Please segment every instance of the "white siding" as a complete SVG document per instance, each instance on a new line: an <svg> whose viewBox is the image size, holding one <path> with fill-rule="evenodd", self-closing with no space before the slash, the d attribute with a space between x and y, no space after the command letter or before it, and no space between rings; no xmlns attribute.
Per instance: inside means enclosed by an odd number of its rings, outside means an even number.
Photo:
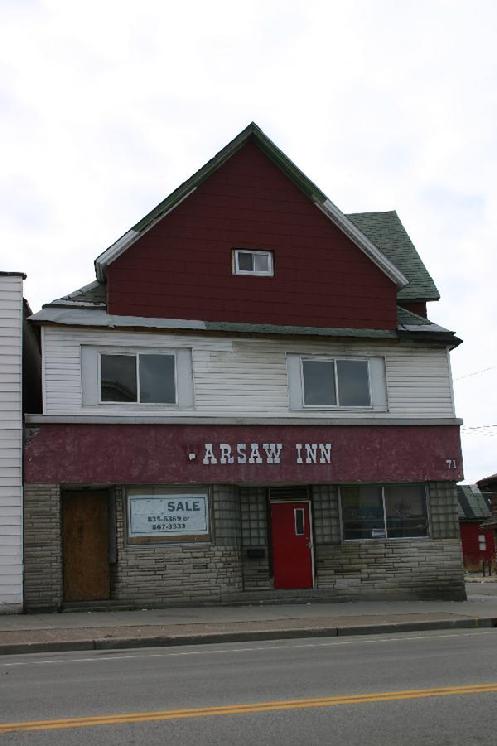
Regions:
<svg viewBox="0 0 497 746"><path fill-rule="evenodd" d="M400 344L396 342L328 341L297 341L291 338L271 339L248 339L194 335L52 327L43 329L44 413L48 415L136 415L140 413L148 415L251 417L306 418L373 417L377 419L406 417L419 418L449 418L454 416L447 351L426 346ZM192 347L195 401L194 410L173 410L154 406L105 405L82 407L81 348L82 344L122 346L127 348L148 347L167 348ZM385 360L388 408L387 412L325 410L296 412L289 409L286 353L345 355L349 354L383 356Z"/></svg>
<svg viewBox="0 0 497 746"><path fill-rule="evenodd" d="M22 327L23 293L21 276L0 274L0 613L21 610L23 577L22 558Z"/></svg>

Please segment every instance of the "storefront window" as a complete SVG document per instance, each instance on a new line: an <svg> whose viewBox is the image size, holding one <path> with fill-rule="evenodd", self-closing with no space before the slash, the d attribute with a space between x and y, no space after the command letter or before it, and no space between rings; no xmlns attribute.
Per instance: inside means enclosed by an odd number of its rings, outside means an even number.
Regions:
<svg viewBox="0 0 497 746"><path fill-rule="evenodd" d="M340 487L343 533L343 540L397 538L428 536L428 525L425 486L415 485L377 486L373 485L351 485Z"/></svg>
<svg viewBox="0 0 497 746"><path fill-rule="evenodd" d="M402 485L398 486L384 486L385 507L388 537L392 538L426 536L428 532L428 525L425 489L423 485Z"/></svg>
<svg viewBox="0 0 497 746"><path fill-rule="evenodd" d="M204 487L182 487L149 486L145 487L128 487L128 536L131 543L151 543L159 541L205 541L209 539L209 517L208 490Z"/></svg>

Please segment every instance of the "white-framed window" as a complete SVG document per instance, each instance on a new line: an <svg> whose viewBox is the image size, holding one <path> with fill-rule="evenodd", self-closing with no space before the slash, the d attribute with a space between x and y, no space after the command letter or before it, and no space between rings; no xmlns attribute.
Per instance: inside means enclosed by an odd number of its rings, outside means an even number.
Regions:
<svg viewBox="0 0 497 746"><path fill-rule="evenodd" d="M343 540L390 539L428 537L429 531L426 488L424 484L378 485L357 484L340 486L340 506Z"/></svg>
<svg viewBox="0 0 497 746"><path fill-rule="evenodd" d="M82 392L83 406L109 407L114 409L118 407L137 409L147 408L193 408L193 391L191 350L186 348L171 349L104 347L89 346L83 345L81 349L82 381Z"/></svg>
<svg viewBox="0 0 497 746"><path fill-rule="evenodd" d="M274 269L273 252L265 250L234 249L233 254L233 274L242 275L269 276L274 276Z"/></svg>
<svg viewBox="0 0 497 746"><path fill-rule="evenodd" d="M99 384L100 403L116 403L129 402L145 404L177 404L176 364L174 353L142 353L102 352L98 354L99 366Z"/></svg>
<svg viewBox="0 0 497 746"><path fill-rule="evenodd" d="M317 409L386 410L386 388L384 359L380 357L334 356L287 354L290 409Z"/></svg>

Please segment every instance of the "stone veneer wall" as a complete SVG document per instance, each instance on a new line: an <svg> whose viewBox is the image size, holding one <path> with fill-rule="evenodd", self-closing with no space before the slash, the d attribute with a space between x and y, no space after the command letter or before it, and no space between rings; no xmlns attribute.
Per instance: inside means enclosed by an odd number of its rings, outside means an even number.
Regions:
<svg viewBox="0 0 497 746"><path fill-rule="evenodd" d="M239 487L216 485L211 492L212 543L131 545L127 541L125 494L121 487L114 488L116 537L115 561L111 566L111 599L130 604L179 604L200 601L218 601L240 596L242 590L257 592L272 589L267 519L267 489L259 487ZM317 590L323 590L327 597L346 598L465 598L457 513L457 495L454 483L437 482L429 485L430 538L398 540L380 540L341 543L338 489L333 485L312 487L316 582ZM63 600L62 540L60 492L58 485L40 485L26 484L24 490L24 593L26 609L60 608ZM264 550L264 557L250 559L246 552L251 549Z"/></svg>
<svg viewBox="0 0 497 746"><path fill-rule="evenodd" d="M25 484L24 489L24 604L26 609L53 609L61 607L63 594L62 551L62 534L60 500L60 490L58 485L47 485Z"/></svg>
<svg viewBox="0 0 497 746"><path fill-rule="evenodd" d="M331 540L322 542L318 539L319 533L316 525L315 560L317 588L331 592L338 598L444 598L460 600L465 598L461 550L457 517L457 495L454 483L429 483L429 507L431 534L430 538L361 541L340 543L340 529L324 532ZM338 491L330 489L324 519L325 526L338 520ZM319 502L323 500L322 492L325 488L312 489Z"/></svg>
<svg viewBox="0 0 497 746"><path fill-rule="evenodd" d="M242 574L241 570L238 487L214 486L211 493L212 499L211 516L214 516L214 524L211 528L213 542L184 543L129 544L127 540L125 490L119 487L115 488L116 511L116 561L112 574L112 599L136 605L158 604L171 605L199 601L220 601L224 594L236 593L242 590Z"/></svg>

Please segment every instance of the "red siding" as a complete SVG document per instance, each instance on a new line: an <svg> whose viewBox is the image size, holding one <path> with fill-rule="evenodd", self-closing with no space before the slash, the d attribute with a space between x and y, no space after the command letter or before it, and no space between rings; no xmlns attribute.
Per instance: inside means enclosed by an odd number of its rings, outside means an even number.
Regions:
<svg viewBox="0 0 497 746"><path fill-rule="evenodd" d="M190 195L108 268L108 303L110 313L136 316L316 326L393 329L396 324L396 286L283 174L255 144L249 142ZM233 276L231 254L235 247L273 250L275 259L274 278Z"/></svg>
<svg viewBox="0 0 497 746"><path fill-rule="evenodd" d="M493 530L482 529L478 523L464 521L460 521L460 527L464 567L469 570L477 571L482 569L482 561L495 563L495 554L496 550ZM486 541L486 549L483 551L479 549L479 536L484 534Z"/></svg>
<svg viewBox="0 0 497 746"><path fill-rule="evenodd" d="M41 425L28 443L25 452L25 479L26 483L99 484L203 483L302 484L348 482L415 482L462 479L462 462L458 426L260 426L124 425L98 425ZM235 447L237 443L283 443L282 463L244 464L232 463L203 465L203 443L227 443ZM331 463L297 464L295 443L332 443ZM446 459L455 459L457 468L451 468ZM196 453L196 459L189 460L188 453Z"/></svg>
<svg viewBox="0 0 497 746"><path fill-rule="evenodd" d="M427 313L426 302L401 302L399 305L408 310L418 315L427 318Z"/></svg>

